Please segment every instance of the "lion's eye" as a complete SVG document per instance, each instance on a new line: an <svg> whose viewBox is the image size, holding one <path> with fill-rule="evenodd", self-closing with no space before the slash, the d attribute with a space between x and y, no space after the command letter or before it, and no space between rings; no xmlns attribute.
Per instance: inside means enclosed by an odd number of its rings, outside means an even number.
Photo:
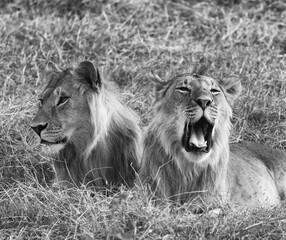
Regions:
<svg viewBox="0 0 286 240"><path fill-rule="evenodd" d="M213 88L210 90L213 94L217 94L220 93L220 90Z"/></svg>
<svg viewBox="0 0 286 240"><path fill-rule="evenodd" d="M67 102L69 99L69 97L65 96L61 96L58 101L57 106L63 105L63 104L67 103Z"/></svg>
<svg viewBox="0 0 286 240"><path fill-rule="evenodd" d="M191 91L189 88L185 87L179 87L175 89L181 93L186 93Z"/></svg>

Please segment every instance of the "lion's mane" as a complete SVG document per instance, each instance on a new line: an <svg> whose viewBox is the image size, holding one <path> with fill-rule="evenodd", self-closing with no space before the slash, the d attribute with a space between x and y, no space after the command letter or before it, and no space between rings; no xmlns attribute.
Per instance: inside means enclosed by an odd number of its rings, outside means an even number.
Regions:
<svg viewBox="0 0 286 240"><path fill-rule="evenodd" d="M214 127L214 133L212 151L203 162L198 163L190 161L182 151L181 138L177 137L182 134L181 130L176 126L181 125L182 127L184 123L180 113L176 112L172 108L167 109L162 107L163 97L155 102L154 117L145 131L143 139L143 146L142 165L140 171L141 180L149 186L152 193L158 198L168 199L180 203L184 203L189 200L201 198L206 195L224 196L226 189L226 177L229 158L229 137L231 126L230 119L232 115L232 108L226 103L223 114L218 118ZM157 92L156 96L164 96L173 83L177 79L173 76L169 82L162 82L159 77L153 74L152 78L155 79ZM206 71L206 66L200 68L196 68L192 71L186 74L201 75Z"/></svg>
<svg viewBox="0 0 286 240"><path fill-rule="evenodd" d="M56 174L56 182L69 185L71 183L77 186L84 184L95 186L97 189L118 187L122 184L126 186L132 186L136 177L136 173L139 169L140 155L140 145L141 131L139 127L139 118L134 112L122 103L113 86L110 83L102 82L100 88L95 91L87 90L86 86L75 78L74 85L79 90L80 94L86 96L86 100L89 108L89 112L82 116L75 116L75 118L84 118L85 124L76 126L78 134L76 138L71 137L64 148L59 151L58 155L54 161L54 165Z"/></svg>

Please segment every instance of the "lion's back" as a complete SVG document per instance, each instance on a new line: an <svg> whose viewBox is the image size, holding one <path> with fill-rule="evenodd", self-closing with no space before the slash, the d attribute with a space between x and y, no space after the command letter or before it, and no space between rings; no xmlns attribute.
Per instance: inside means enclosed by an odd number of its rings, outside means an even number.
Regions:
<svg viewBox="0 0 286 240"><path fill-rule="evenodd" d="M243 141L245 142L242 142L230 144L230 150L231 152L239 155L245 157L251 157L259 159L271 170L272 170L278 165L286 169L286 152L282 150L276 149L257 143L247 141Z"/></svg>

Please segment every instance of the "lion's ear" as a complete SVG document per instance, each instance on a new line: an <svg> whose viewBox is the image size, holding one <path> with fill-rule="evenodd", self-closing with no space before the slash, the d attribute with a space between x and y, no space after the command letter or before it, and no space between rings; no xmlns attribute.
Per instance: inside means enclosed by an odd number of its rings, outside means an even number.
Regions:
<svg viewBox="0 0 286 240"><path fill-rule="evenodd" d="M54 62L50 61L48 63L48 68L53 71L58 73L63 71L61 70L63 69L60 69Z"/></svg>
<svg viewBox="0 0 286 240"><path fill-rule="evenodd" d="M98 69L94 66L92 62L88 61L84 61L80 63L74 70L77 75L84 84L88 84L90 85L92 89L96 90L101 87L101 78Z"/></svg>
<svg viewBox="0 0 286 240"><path fill-rule="evenodd" d="M232 105L235 100L237 99L241 92L242 87L241 85L241 81L239 80L231 80L225 83L224 84L225 94L226 98L230 105Z"/></svg>
<svg viewBox="0 0 286 240"><path fill-rule="evenodd" d="M156 99L158 99L162 98L164 94L163 94L165 87L167 84L167 82L162 79L162 78L152 71L151 70L148 74L148 78L153 81L153 82L155 86L155 93Z"/></svg>

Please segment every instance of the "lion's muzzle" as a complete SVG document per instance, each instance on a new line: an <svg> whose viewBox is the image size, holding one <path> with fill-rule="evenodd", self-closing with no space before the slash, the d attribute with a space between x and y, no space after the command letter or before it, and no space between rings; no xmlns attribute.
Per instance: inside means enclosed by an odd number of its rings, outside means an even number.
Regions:
<svg viewBox="0 0 286 240"><path fill-rule="evenodd" d="M40 144L48 145L59 144L63 144L67 142L67 137L63 137L59 136L59 131L49 130L48 129L48 123L39 124L31 124L31 127L40 138Z"/></svg>
<svg viewBox="0 0 286 240"><path fill-rule="evenodd" d="M188 112L188 118L186 122L184 127L184 131L182 139L182 144L187 152L209 152L212 145L212 134L214 123L215 109L213 102L213 98L205 89L194 94L191 101L193 105Z"/></svg>

